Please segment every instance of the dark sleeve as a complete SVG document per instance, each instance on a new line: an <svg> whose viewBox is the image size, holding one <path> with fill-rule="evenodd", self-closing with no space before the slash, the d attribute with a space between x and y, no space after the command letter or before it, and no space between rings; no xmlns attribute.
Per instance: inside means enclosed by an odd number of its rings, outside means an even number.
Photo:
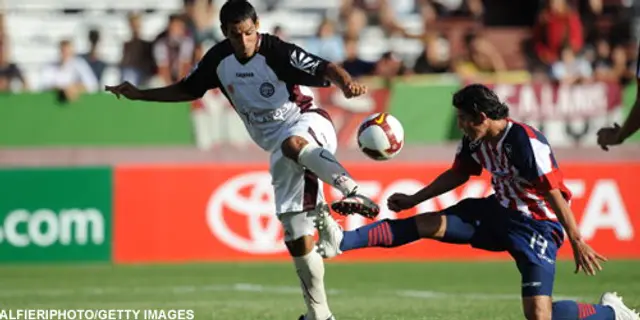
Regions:
<svg viewBox="0 0 640 320"><path fill-rule="evenodd" d="M228 42L223 42L212 47L196 65L192 69L189 74L179 81L178 85L182 86L185 91L196 97L202 97L208 90L218 88L222 85L217 73L217 68L222 59L228 55L228 50L224 47Z"/></svg>
<svg viewBox="0 0 640 320"><path fill-rule="evenodd" d="M472 157L470 148L470 144L468 139L465 135L458 146L458 148L454 162L452 166L452 170L465 174L475 176L479 176L482 172L482 166Z"/></svg>
<svg viewBox="0 0 640 320"><path fill-rule="evenodd" d="M267 51L265 55L268 60L268 64L272 66L276 73L279 79L289 84L295 84L314 87L327 87L331 83L325 78L327 66L330 62L306 51L300 47L292 43L286 42L276 37L269 35L263 35L265 48L260 50Z"/></svg>

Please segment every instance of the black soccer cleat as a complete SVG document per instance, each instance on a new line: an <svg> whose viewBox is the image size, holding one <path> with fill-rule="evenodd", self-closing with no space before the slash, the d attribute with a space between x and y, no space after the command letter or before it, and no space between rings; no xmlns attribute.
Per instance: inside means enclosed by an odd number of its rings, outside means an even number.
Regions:
<svg viewBox="0 0 640 320"><path fill-rule="evenodd" d="M331 204L331 208L336 212L341 215L345 216L355 214L359 214L369 219L373 219L379 214L380 210L377 204L367 197L361 194L353 193L340 200L335 201Z"/></svg>

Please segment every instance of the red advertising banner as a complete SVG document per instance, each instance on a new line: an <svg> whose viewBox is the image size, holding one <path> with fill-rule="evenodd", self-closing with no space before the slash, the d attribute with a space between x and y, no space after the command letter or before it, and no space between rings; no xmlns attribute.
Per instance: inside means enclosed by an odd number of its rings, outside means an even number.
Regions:
<svg viewBox="0 0 640 320"><path fill-rule="evenodd" d="M273 213L271 179L265 166L227 165L198 165L194 166L122 166L115 170L114 241L114 261L118 263L208 261L268 260L287 260L280 223ZM640 163L590 164L566 164L562 165L567 184L574 194L573 208L582 234L594 248L609 258L640 258L640 200L637 196L635 177L640 176ZM381 204L394 192L414 192L448 168L448 164L425 164L361 163L348 166L368 195ZM505 254L485 252L461 245L445 244L430 240L424 240L403 247L391 249L366 249L348 252L335 259L345 261L364 260L502 259L509 257ZM472 180L458 189L419 205L416 209L397 215L383 207L380 218L405 217L416 213L437 210L450 206L463 198L484 196L492 192L487 176ZM358 215L339 219L346 229L356 228L368 222ZM566 242L559 253L562 258L570 258L572 252ZM340 195L326 186L328 201L335 199Z"/></svg>

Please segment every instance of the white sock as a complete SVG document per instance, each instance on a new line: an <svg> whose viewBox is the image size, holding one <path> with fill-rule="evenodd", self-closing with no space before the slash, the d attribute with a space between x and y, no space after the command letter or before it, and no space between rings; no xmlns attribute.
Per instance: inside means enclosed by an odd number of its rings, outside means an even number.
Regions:
<svg viewBox="0 0 640 320"><path fill-rule="evenodd" d="M324 263L322 257L314 250L304 256L298 257L293 257L294 263L301 283L304 299L308 309L304 320L326 320L332 315L328 305L324 285Z"/></svg>
<svg viewBox="0 0 640 320"><path fill-rule="evenodd" d="M298 162L317 175L319 179L341 191L345 196L351 193L357 188L357 184L343 166L339 163L331 152L321 147L311 144L307 144L300 152L298 158Z"/></svg>

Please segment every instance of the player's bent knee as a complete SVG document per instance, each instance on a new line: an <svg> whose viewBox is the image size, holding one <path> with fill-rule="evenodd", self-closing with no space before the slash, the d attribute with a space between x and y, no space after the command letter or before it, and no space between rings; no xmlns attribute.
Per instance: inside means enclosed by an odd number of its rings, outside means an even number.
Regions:
<svg viewBox="0 0 640 320"><path fill-rule="evenodd" d="M552 298L549 296L535 296L531 297L523 297L523 310L526 320L552 320Z"/></svg>
<svg viewBox="0 0 640 320"><path fill-rule="evenodd" d="M285 241L286 246L289 252L292 257L299 257L304 256L311 252L314 248L315 243L313 236L306 235L297 239L289 241Z"/></svg>
<svg viewBox="0 0 640 320"><path fill-rule="evenodd" d="M419 236L422 238L440 239L444 236L446 228L446 219L444 215L438 214L429 213L426 213L415 216Z"/></svg>
<svg viewBox="0 0 640 320"><path fill-rule="evenodd" d="M304 138L299 136L292 136L287 138L282 142L281 147L282 152L284 156L295 161L298 161L298 158L301 151L309 142Z"/></svg>
<svg viewBox="0 0 640 320"><path fill-rule="evenodd" d="M313 219L307 212L295 212L293 213L283 213L278 216L282 224L285 235L284 240L290 254L295 257L300 256L304 256L313 250L315 243L313 237L315 233L315 227Z"/></svg>

